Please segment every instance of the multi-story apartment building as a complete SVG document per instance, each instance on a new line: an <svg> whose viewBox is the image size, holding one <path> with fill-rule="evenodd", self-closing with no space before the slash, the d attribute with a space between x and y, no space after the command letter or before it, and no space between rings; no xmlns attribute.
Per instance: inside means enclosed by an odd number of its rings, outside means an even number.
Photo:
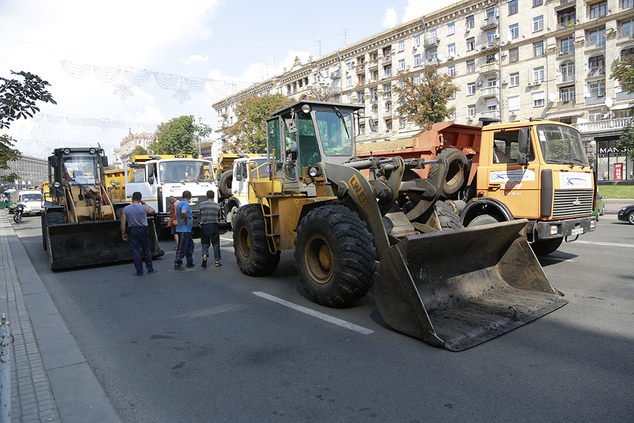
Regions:
<svg viewBox="0 0 634 423"><path fill-rule="evenodd" d="M621 91L617 81L610 78L610 66L621 57L634 53L634 0L464 0L366 39L303 65L298 62L282 75L264 81L214 104L218 120L219 131L235 122L233 111L242 98L253 94L280 93L297 100L311 92L330 92L336 101L365 104L365 116L372 116L378 124L378 132L363 129L359 143L411 138L421 129L395 115L398 101L392 90L404 73L414 72L426 66L436 66L438 71L452 75L459 90L449 103L456 108L452 119L460 123L477 124L480 117L494 117L506 123L530 118L556 120L575 125L584 135L588 153L597 168L599 179L634 179L632 161L616 148L616 140L629 121L629 104L634 98L632 93Z"/></svg>
<svg viewBox="0 0 634 423"><path fill-rule="evenodd" d="M114 162L114 166L122 166L124 162L130 159L134 150L138 146L140 146L147 150L154 140L155 134L153 133L145 132L138 134L132 134L130 129L129 135L124 138L121 143L117 152L115 149Z"/></svg>
<svg viewBox="0 0 634 423"><path fill-rule="evenodd" d="M25 155L23 154L21 158L15 161L8 162L9 168L8 170L0 169L0 184L5 189L11 188L24 189L42 185L44 181L48 179L48 163L46 159ZM20 180L13 183L8 183L3 177L12 173L14 173L20 176Z"/></svg>

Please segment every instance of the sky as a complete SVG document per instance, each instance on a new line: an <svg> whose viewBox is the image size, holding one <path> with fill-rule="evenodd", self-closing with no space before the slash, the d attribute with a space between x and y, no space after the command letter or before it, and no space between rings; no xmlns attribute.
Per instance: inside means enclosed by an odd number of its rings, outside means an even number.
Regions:
<svg viewBox="0 0 634 423"><path fill-rule="evenodd" d="M312 57L317 58L456 2L452 0L343 0L322 0L318 2L215 0L113 0L106 2L79 0L0 0L0 78L15 78L10 72L28 71L51 83L48 88L57 104L37 103L42 111L33 118L15 121L6 132L16 140L16 147L24 154L46 158L56 147L101 145L112 161L114 150L128 133L153 132L156 125L183 115L191 115L216 129L216 119L212 104L236 91L290 69L297 56L304 64Z"/></svg>

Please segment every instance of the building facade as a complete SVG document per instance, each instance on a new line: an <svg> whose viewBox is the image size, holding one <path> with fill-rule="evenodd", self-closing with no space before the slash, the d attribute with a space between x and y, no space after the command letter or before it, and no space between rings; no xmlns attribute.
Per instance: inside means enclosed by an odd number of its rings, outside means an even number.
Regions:
<svg viewBox="0 0 634 423"><path fill-rule="evenodd" d="M412 137L420 131L418 127L397 117L398 98L392 93L403 74L430 66L453 76L458 91L448 104L456 108L452 119L460 123L477 124L480 117L497 118L506 123L530 118L556 120L574 125L581 131L600 179L634 178L632 162L615 147L616 140L629 121L629 105L634 95L621 90L616 80L610 78L610 66L621 57L634 53L634 0L464 0L371 37L305 64L298 63L281 75L264 81L214 104L217 115L217 127L220 131L235 122L235 106L244 98L251 95L280 93L297 100L315 91L334 94L335 101L365 104L365 116L372 116L378 125L376 133L362 127L359 142L372 142Z"/></svg>
<svg viewBox="0 0 634 423"><path fill-rule="evenodd" d="M26 155L23 154L21 158L15 161L8 162L10 169L6 170L0 168L0 185L2 185L2 191L10 188L21 189L33 188L36 186L41 186L44 181L48 179L48 164L47 159L39 158ZM20 180L13 183L8 183L3 177L12 173L14 173L20 176Z"/></svg>
<svg viewBox="0 0 634 423"><path fill-rule="evenodd" d="M114 154L114 167L122 167L124 162L129 160L133 154L134 149L138 146L142 146L146 151L153 142L155 137L155 133L144 132L137 134L132 134L130 129L129 134L122 141L119 149L115 149Z"/></svg>

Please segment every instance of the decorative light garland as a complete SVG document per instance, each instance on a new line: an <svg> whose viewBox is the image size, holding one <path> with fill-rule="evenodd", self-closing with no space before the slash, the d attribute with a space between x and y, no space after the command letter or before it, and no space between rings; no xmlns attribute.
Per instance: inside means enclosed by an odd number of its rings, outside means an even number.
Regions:
<svg viewBox="0 0 634 423"><path fill-rule="evenodd" d="M200 78L193 78L143 69L85 64L64 60L61 62L64 69L70 76L77 78L83 78L92 72L100 81L113 84L115 93L122 100L134 95L132 86L144 86L149 82L152 75L160 88L174 90L174 96L181 104L190 99L190 92L200 93L207 84L216 95L227 96L253 85L253 83L223 81Z"/></svg>

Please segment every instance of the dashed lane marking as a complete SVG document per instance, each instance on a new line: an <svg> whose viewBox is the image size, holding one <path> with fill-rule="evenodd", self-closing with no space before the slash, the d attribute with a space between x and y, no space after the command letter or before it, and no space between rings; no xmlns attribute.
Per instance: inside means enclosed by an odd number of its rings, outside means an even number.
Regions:
<svg viewBox="0 0 634 423"><path fill-rule="evenodd" d="M634 244L612 243L614 242L599 242L591 241L578 240L573 242L576 243L587 244L591 245L604 246L622 248L634 248Z"/></svg>
<svg viewBox="0 0 634 423"><path fill-rule="evenodd" d="M196 318L209 316L215 314L231 311L235 311L240 310L246 308L246 306L238 304L227 304L199 310L175 316L172 318Z"/></svg>
<svg viewBox="0 0 634 423"><path fill-rule="evenodd" d="M372 334L374 331L334 317L287 301L277 297L262 292L256 291L253 294L260 297L308 315L345 328L366 335Z"/></svg>

